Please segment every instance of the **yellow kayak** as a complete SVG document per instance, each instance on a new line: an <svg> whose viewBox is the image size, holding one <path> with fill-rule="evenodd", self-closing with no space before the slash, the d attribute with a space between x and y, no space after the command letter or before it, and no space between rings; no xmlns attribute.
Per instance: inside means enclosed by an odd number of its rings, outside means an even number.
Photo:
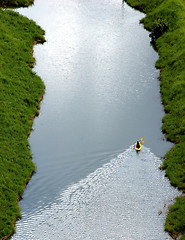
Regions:
<svg viewBox="0 0 185 240"><path fill-rule="evenodd" d="M140 151L142 149L142 145L140 143L140 147L138 149L136 145L137 145L137 142L135 145L135 149L136 151Z"/></svg>

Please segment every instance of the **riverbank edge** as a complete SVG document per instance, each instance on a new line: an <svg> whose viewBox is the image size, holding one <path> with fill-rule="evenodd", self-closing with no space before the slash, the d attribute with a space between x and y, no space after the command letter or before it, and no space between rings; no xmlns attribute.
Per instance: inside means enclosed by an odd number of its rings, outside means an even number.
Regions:
<svg viewBox="0 0 185 240"><path fill-rule="evenodd" d="M23 7L27 7L33 4L34 2L34 0L16 0L18 1L14 0L1 0L0 5L1 8L16 8Z"/></svg>
<svg viewBox="0 0 185 240"><path fill-rule="evenodd" d="M159 0L161 1L153 0L149 1L145 0L126 0L127 4L132 7L145 13L146 14L145 18L140 21L144 24L144 28L150 31L151 42L154 48L159 53L159 58L156 63L156 67L160 69L160 74L159 78L160 82L160 88L162 103L164 107L165 115L162 120L163 123L162 130L165 135L167 140L172 142L176 145L166 153L164 162L160 168L164 170L172 185L185 192L185 120L183 119L185 114L185 96L184 92L185 82L185 72L184 68L185 64L185 28L183 27L185 22L185 3L181 0ZM172 238L177 238L181 240L185 240L185 196L183 195L176 198L176 202L171 206L169 208L165 223L165 230L168 231Z"/></svg>
<svg viewBox="0 0 185 240"><path fill-rule="evenodd" d="M0 240L8 239L14 234L16 221L21 217L19 202L22 198L23 192L25 188L35 171L35 166L32 160L28 138L31 132L34 118L38 116L41 102L45 91L45 87L43 81L30 69L34 66L35 60L33 56L33 48L35 44L41 43L45 42L44 36L45 32L33 21L15 12L8 10L0 9L0 18L1 16L0 29L1 33L0 40L0 103L0 128L1 132L0 141L0 165L1 169L0 186L0 192L1 196L0 201Z"/></svg>

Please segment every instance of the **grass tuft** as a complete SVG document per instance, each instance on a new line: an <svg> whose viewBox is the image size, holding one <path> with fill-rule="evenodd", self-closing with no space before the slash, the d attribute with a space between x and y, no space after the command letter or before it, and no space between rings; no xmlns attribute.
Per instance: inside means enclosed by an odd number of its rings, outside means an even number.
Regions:
<svg viewBox="0 0 185 240"><path fill-rule="evenodd" d="M33 3L35 1L33 0L0 0L0 6L3 7L15 7L13 8L18 7L26 7Z"/></svg>
<svg viewBox="0 0 185 240"><path fill-rule="evenodd" d="M167 230L173 238L177 238L179 235L180 237L179 233L181 233L181 234L180 240L181 240L185 239L185 198L183 197L177 197L176 199L176 203L169 208L169 213L166 220L165 226L165 230Z"/></svg>

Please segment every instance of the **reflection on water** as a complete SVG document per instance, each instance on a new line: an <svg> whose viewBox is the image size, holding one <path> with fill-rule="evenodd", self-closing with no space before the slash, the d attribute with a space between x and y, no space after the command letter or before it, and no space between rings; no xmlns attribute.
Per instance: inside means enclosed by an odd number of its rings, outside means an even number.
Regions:
<svg viewBox="0 0 185 240"><path fill-rule="evenodd" d="M144 147L141 152L136 153L132 146L130 148L111 161L87 176L86 178L71 186L61 193L59 198L49 206L47 206L36 213L29 215L23 216L23 220L19 221L17 225L17 234L11 239L16 240L36 240L61 239L70 240L74 239L83 240L91 239L130 240L140 240L147 239L154 240L171 239L163 228L167 207L178 193L178 191L172 188L162 172L158 168L161 163L160 159L154 156L148 148Z"/></svg>
<svg viewBox="0 0 185 240"><path fill-rule="evenodd" d="M77 182L124 150L139 138L144 136L146 145L157 155L162 156L171 145L162 140L163 136L160 129L163 114L159 91L158 72L155 68L155 62L158 56L153 50L150 45L149 33L138 22L144 15L132 9L118 0L36 0L34 5L27 9L19 9L19 12L33 19L46 30L46 38L47 42L43 45L37 45L34 49L34 55L37 63L34 69L46 84L46 93L43 100L39 117L35 119L32 133L29 139L34 160L37 167L37 171L25 192L21 207L24 211L33 212L57 198L58 194L69 185Z"/></svg>
<svg viewBox="0 0 185 240"><path fill-rule="evenodd" d="M26 9L18 9L19 12L35 20L46 32L46 44L34 46L34 55L37 63L34 69L43 80L46 86L46 93L43 100L39 117L35 119L32 133L29 139L37 171L25 191L23 200L20 204L22 211L23 219L17 223L17 233L12 239L24 240L29 239L97 239L148 239L152 240L168 239L167 234L163 231L164 217L164 203L168 204L175 194L173 190L161 172L156 169L160 161L150 153L162 156L171 145L162 140L163 136L160 129L163 112L160 99L158 76L159 72L154 67L157 55L150 46L149 34L138 21L145 15L130 8L120 0L36 0L34 5ZM116 158L119 153L124 151L140 137L144 137L146 146L152 150L145 148L138 156L131 148ZM162 215L157 214L162 209Z"/></svg>

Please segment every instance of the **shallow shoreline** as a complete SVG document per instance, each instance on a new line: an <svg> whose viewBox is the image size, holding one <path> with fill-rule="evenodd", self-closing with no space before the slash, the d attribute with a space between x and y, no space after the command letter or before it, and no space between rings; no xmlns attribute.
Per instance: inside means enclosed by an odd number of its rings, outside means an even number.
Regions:
<svg viewBox="0 0 185 240"><path fill-rule="evenodd" d="M1 197L0 202L1 206L0 213L0 239L8 239L15 233L15 224L18 219L21 218L20 208L18 203L21 199L25 188L35 171L35 166L32 160L28 138L31 131L34 118L39 114L40 103L43 96L45 87L42 81L31 69L35 61L33 54L33 48L35 44L41 43L45 42L44 36L44 31L32 21L10 10L0 10L1 20L0 29L2 33L1 42L1 65L5 65L1 68L0 77L1 95L3 104L0 107L1 112L0 116L1 120L1 152L0 156L1 162L2 175L0 179L0 189Z"/></svg>
<svg viewBox="0 0 185 240"><path fill-rule="evenodd" d="M34 114L33 113L29 121L30 123L30 127L28 132L27 133L27 137L28 137L31 131L33 121L34 117L38 114L38 111L39 105L37 105L37 109ZM141 10L145 10L144 9L142 6L141 8L137 7L137 9ZM27 184L29 180L28 180L27 180L24 185L24 189ZM32 175L34 172L34 170L33 170L29 178L30 179ZM42 99L39 100L40 97L38 98L38 102L42 101L40 100ZM22 199L21 198L21 196L20 196L18 200ZM1 239L7 239L8 237L4 238ZM32 66L32 63L29 65ZM168 134L168 130L166 133ZM40 96L42 96L43 92L42 94ZM164 131L165 133L165 128ZM168 166L163 166L166 167ZM168 136L167 137L168 139ZM170 141L170 138L169 139Z"/></svg>
<svg viewBox="0 0 185 240"><path fill-rule="evenodd" d="M184 79L183 66L185 64L185 60L182 56L185 50L183 43L183 39L185 38L185 33L182 26L184 14L184 3L181 1L177 2L173 1L162 1L158 2L155 0L149 2L145 0L125 0L132 7L145 13L146 17L141 20L145 28L151 32L150 36L151 36L155 50L159 53L159 59L156 63L156 67L160 69L160 77L159 75L161 96L165 112L165 116L163 118L163 123L162 130L167 140L172 142L176 145L170 149L165 155L165 159L161 167L164 170L172 185L185 193L185 154L184 147L185 149L184 126L183 118L184 110L184 102L185 98L183 92ZM169 212L166 219L165 226L165 230L169 232L170 236L181 240L185 239L185 197L182 193L182 197L177 197L175 204L169 207Z"/></svg>

